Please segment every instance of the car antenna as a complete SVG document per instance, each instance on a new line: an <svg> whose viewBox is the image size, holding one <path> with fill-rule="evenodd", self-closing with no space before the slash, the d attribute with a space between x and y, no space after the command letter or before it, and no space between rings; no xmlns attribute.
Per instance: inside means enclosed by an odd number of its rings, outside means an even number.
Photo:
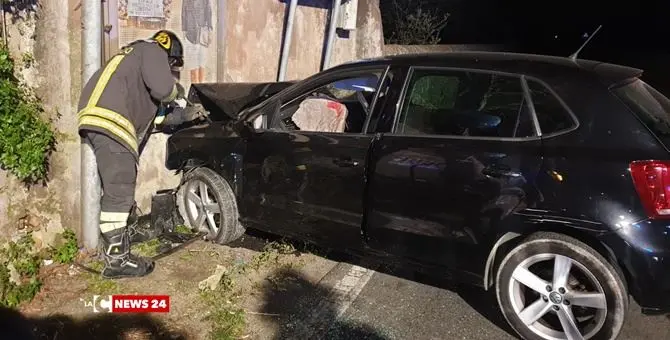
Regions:
<svg viewBox="0 0 670 340"><path fill-rule="evenodd" d="M599 25L598 27L588 38L580 47L578 50L568 57L573 61L576 61L578 55L581 51L590 41L598 32L602 27L602 25Z"/></svg>

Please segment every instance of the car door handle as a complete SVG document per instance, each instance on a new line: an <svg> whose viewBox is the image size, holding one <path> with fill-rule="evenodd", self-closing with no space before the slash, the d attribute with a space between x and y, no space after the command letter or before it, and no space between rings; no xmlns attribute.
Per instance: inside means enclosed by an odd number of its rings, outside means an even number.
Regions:
<svg viewBox="0 0 670 340"><path fill-rule="evenodd" d="M338 158L333 160L333 163L341 167L355 167L359 165L359 162L351 159L349 158Z"/></svg>
<svg viewBox="0 0 670 340"><path fill-rule="evenodd" d="M513 171L510 167L503 165L494 165L484 168L482 171L483 174L492 177L517 177L521 176L521 173Z"/></svg>

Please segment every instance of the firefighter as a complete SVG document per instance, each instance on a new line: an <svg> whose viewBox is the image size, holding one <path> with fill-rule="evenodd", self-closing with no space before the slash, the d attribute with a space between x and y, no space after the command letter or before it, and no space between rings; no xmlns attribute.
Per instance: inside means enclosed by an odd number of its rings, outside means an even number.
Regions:
<svg viewBox="0 0 670 340"><path fill-rule="evenodd" d="M78 108L79 132L83 142L89 144L94 151L102 187L100 226L102 250L105 260L102 276L106 278L139 277L151 273L154 268L154 262L130 253L131 242L141 241L156 235L157 230L137 230L135 207L135 188L139 157L150 132L158 125L177 125L200 118L198 112L184 108L184 88L175 79L172 72L179 72L184 63L182 43L173 32L162 30L157 32L149 39L136 41L126 46L103 67L94 74L82 90ZM169 115L158 115L159 109L170 105L180 107Z"/></svg>

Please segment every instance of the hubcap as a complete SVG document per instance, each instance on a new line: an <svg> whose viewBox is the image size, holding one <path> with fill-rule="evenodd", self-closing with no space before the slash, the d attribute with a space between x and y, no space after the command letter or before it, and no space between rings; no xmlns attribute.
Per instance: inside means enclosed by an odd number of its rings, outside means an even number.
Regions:
<svg viewBox="0 0 670 340"><path fill-rule="evenodd" d="M511 276L508 294L514 310L520 320L533 332L544 339L551 340L567 339L572 340L589 339L601 329L605 321L607 310L606 298L602 287L593 274L582 264L568 257L556 254L538 254L528 258L518 265Z"/></svg>
<svg viewBox="0 0 670 340"><path fill-rule="evenodd" d="M221 212L218 203L205 182L194 180L187 183L186 191L187 211L189 221L193 227L200 231L208 232L211 235L217 235L219 228L219 224L221 217Z"/></svg>

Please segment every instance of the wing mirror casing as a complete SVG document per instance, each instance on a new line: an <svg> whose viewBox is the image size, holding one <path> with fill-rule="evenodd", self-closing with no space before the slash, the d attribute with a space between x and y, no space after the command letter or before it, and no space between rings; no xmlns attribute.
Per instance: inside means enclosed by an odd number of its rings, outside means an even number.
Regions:
<svg viewBox="0 0 670 340"><path fill-rule="evenodd" d="M232 124L233 130L237 133L244 139L248 139L261 134L261 130L255 128L253 123L244 120L240 120Z"/></svg>

